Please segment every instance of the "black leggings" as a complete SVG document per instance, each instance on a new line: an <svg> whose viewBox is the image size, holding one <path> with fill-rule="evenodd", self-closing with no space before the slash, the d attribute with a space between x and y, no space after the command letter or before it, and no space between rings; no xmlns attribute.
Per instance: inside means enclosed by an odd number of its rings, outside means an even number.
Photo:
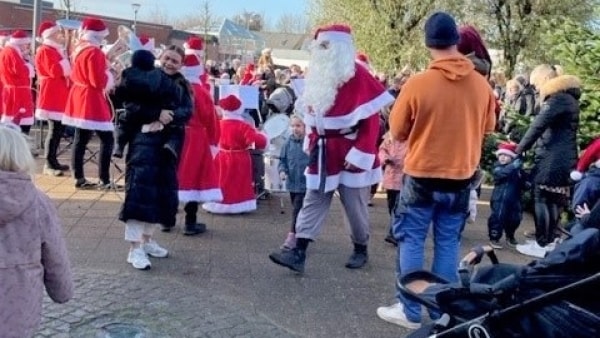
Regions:
<svg viewBox="0 0 600 338"><path fill-rule="evenodd" d="M30 131L32 126L30 125L21 125L20 128L23 134L28 135L29 135Z"/></svg>
<svg viewBox="0 0 600 338"><path fill-rule="evenodd" d="M292 215L291 230L292 233L296 233L295 229L296 223L297 218L301 208L302 208L303 202L305 196L305 192L298 193L292 192L290 192L290 197L293 209Z"/></svg>
<svg viewBox="0 0 600 338"><path fill-rule="evenodd" d="M60 165L57 159L57 153L64 130L64 127L60 121L48 120L48 132L45 141L45 151L46 163L49 168L58 169L59 165Z"/></svg>
<svg viewBox="0 0 600 338"><path fill-rule="evenodd" d="M545 246L548 244L553 242L555 237L555 232L559 224L561 211L565 204L566 196L540 189L539 187L534 187L534 218L537 243L541 246Z"/></svg>

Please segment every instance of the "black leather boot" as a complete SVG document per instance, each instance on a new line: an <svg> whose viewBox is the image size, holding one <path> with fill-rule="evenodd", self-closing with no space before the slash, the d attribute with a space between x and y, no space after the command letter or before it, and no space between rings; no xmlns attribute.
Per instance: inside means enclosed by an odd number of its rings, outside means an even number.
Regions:
<svg viewBox="0 0 600 338"><path fill-rule="evenodd" d="M367 245L363 245L354 243L354 251L345 266L345 267L351 269L357 269L363 267L367 263L368 259L367 249Z"/></svg>
<svg viewBox="0 0 600 338"><path fill-rule="evenodd" d="M269 255L269 258L275 263L279 265L284 266L296 272L300 273L304 273L304 268L306 256L306 251L301 249L296 248L291 250L282 250L278 252L274 252Z"/></svg>
<svg viewBox="0 0 600 338"><path fill-rule="evenodd" d="M197 223L197 218L198 202L189 202L184 205L185 217L184 235L189 236L200 234L206 232L206 224L202 223Z"/></svg>

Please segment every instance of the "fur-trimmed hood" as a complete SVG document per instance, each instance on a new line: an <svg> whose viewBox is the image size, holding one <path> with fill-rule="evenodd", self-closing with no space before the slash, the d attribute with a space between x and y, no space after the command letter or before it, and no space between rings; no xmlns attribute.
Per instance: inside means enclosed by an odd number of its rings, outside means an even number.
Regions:
<svg viewBox="0 0 600 338"><path fill-rule="evenodd" d="M570 75L562 75L555 78L549 80L541 86L540 91L540 97L543 102L548 96L555 94L559 92L567 92L572 95L577 99L579 99L581 92L581 81L578 77Z"/></svg>

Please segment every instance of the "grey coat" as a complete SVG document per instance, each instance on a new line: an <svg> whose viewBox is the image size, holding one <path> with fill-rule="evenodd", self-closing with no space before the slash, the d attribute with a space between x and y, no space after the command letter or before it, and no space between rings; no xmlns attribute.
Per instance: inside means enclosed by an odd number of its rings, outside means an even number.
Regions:
<svg viewBox="0 0 600 338"><path fill-rule="evenodd" d="M5 338L22 338L31 337L37 330L41 319L43 292L45 288L51 299L62 304L72 298L74 289L67 251L61 232L60 223L56 210L49 198L36 188L28 175L10 172L0 171L0 234L0 337Z"/></svg>
<svg viewBox="0 0 600 338"><path fill-rule="evenodd" d="M306 191L306 178L304 172L309 162L309 157L303 150L303 138L297 139L293 135L288 138L280 153L279 172L284 172L287 176L287 180L286 184L288 192L300 193Z"/></svg>

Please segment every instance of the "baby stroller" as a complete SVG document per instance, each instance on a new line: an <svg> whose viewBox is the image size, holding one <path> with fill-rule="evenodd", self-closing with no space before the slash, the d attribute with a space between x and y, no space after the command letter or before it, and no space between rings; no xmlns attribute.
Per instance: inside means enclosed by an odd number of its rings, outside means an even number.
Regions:
<svg viewBox="0 0 600 338"><path fill-rule="evenodd" d="M562 242L544 258L522 266L499 263L491 247L477 247L464 258L459 267L460 283L451 283L429 272L419 271L408 274L398 281L398 285L403 295L421 303L434 313L442 314L438 320L408 335L409 338L426 337L458 337L481 338L504 337L600 337L600 295L596 291L600 285L600 231L596 229L587 229ZM474 269L486 252L493 265Z"/></svg>

